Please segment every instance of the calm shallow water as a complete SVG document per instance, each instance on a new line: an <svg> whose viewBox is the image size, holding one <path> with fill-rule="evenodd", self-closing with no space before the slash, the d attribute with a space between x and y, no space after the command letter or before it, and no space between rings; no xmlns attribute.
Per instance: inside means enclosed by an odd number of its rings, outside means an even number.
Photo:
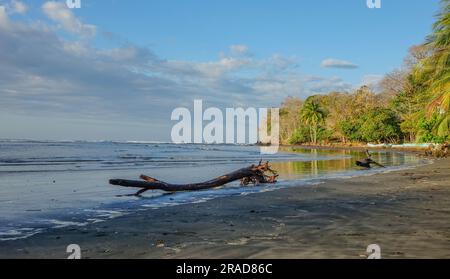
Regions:
<svg viewBox="0 0 450 279"><path fill-rule="evenodd" d="M345 150L323 150L292 148L282 148L278 154L261 156L257 146L210 145L179 145L164 143L74 142L0 141L0 240L8 240L26 237L53 227L61 227L69 225L85 225L89 223L101 221L148 208L158 208L186 203L196 203L224 196L241 195L318 183L328 178L357 176L415 166L421 163L418 158L412 155L395 152L380 152L373 155L375 160L385 165L387 169L358 170L354 165L355 160L366 157L362 152ZM132 193L133 189L107 185L110 178L121 178L136 179L142 173L170 182L196 182L209 179L251 164L257 163L261 158L271 161L274 169L278 170L280 175L279 184L254 187L241 187L238 181L221 188L202 191L165 194L160 191L148 191L143 198L119 196Z"/></svg>

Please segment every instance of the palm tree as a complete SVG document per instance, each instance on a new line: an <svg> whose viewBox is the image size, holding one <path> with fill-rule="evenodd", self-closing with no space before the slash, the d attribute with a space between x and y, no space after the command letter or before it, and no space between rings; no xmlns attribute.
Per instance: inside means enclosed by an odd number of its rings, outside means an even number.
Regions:
<svg viewBox="0 0 450 279"><path fill-rule="evenodd" d="M313 101L309 102L306 102L303 107L300 113L301 114L301 118L305 124L309 125L310 133L310 137L311 141L315 144L317 143L317 135L319 127L319 125L323 122L325 118L325 114L321 108L319 103L317 103Z"/></svg>
<svg viewBox="0 0 450 279"><path fill-rule="evenodd" d="M427 107L428 117L438 112L439 116L439 122L435 128L438 135L448 135L450 132L450 0L442 0L442 11L438 16L438 20L433 26L433 33L427 39L427 43L433 50L432 54L421 63L417 69L415 74L423 81L427 88L426 91L430 95L432 100Z"/></svg>

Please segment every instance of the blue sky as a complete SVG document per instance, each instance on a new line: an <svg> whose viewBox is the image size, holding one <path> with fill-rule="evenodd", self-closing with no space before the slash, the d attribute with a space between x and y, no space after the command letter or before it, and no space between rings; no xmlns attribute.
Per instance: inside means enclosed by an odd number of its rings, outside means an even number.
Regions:
<svg viewBox="0 0 450 279"><path fill-rule="evenodd" d="M0 138L150 140L169 140L171 127L170 112L178 106L192 106L194 98L202 98L207 105L223 108L233 106L277 106L288 95L304 98L312 94L326 93L333 90L350 91L365 83L376 88L376 83L383 75L401 66L410 46L422 43L429 32L439 5L438 0L382 0L382 9L368 9L365 0L332 1L328 0L256 1L217 1L81 0L82 9L68 9L64 1L28 1L0 0L0 80Z"/></svg>

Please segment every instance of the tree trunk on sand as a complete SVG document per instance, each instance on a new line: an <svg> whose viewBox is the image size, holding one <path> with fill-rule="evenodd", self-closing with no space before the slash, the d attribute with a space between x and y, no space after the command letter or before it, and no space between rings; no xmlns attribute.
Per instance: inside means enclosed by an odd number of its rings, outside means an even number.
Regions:
<svg viewBox="0 0 450 279"><path fill-rule="evenodd" d="M143 188L134 195L139 195L148 190L161 190L169 192L186 191L193 191L211 188L215 188L231 182L233 181L240 180L242 185L265 183L275 183L278 176L277 172L270 168L269 161L264 164L261 162L257 165L252 165L248 167L237 170L233 172L213 179L205 182L188 184L173 184L161 181L157 179L144 175L139 176L145 181L117 179L110 179L109 184L126 187ZM269 172L269 175L265 174Z"/></svg>

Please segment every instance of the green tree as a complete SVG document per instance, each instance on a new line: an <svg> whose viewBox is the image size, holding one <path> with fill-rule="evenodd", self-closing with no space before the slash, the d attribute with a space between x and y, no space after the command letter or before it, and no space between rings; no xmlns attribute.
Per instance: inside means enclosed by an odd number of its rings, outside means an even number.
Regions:
<svg viewBox="0 0 450 279"><path fill-rule="evenodd" d="M282 143L289 143L298 129L300 128L301 124L300 115L299 113L301 109L303 102L299 98L293 97L287 97L283 102L280 109L280 139Z"/></svg>
<svg viewBox="0 0 450 279"><path fill-rule="evenodd" d="M325 116L325 114L321 107L319 103L314 101L310 101L305 103L300 113L302 121L309 126L310 132L310 138L313 144L317 144L317 137L319 130L320 124L324 122Z"/></svg>
<svg viewBox="0 0 450 279"><path fill-rule="evenodd" d="M290 144L300 144L304 143L311 142L310 133L310 129L306 126L304 125L296 129L290 138L289 141Z"/></svg>
<svg viewBox="0 0 450 279"><path fill-rule="evenodd" d="M423 101L418 97L421 96L417 94L418 89L414 86L413 81L408 78L406 82L409 85L404 87L402 91L398 92L391 101L389 108L391 108L398 115L401 120L400 127L402 132L405 136L405 139L410 142L414 142L418 131L417 122L418 114L423 107Z"/></svg>
<svg viewBox="0 0 450 279"><path fill-rule="evenodd" d="M362 139L360 132L361 120L362 119L354 118L347 118L340 121L339 124L340 129L343 133L345 137L351 141L361 141Z"/></svg>
<svg viewBox="0 0 450 279"><path fill-rule="evenodd" d="M383 94L387 99L387 103L383 104L383 107L391 108L397 114L401 121L400 125L402 132L405 136L405 140L412 142L416 141L416 136L418 132L417 122L419 117L419 113L424 109L424 105L427 101L423 93L425 86L413 78L412 71L422 60L428 58L431 54L431 47L426 45L417 45L410 48L408 55L404 61L403 67L385 75L380 84L383 89Z"/></svg>
<svg viewBox="0 0 450 279"><path fill-rule="evenodd" d="M430 101L427 108L427 114L430 119L436 112L438 115L436 125L432 130L439 136L450 135L450 0L442 0L442 7L437 20L433 27L433 33L427 39L427 43L432 49L432 54L428 57L419 63L414 72L414 77L426 85L426 89L424 93L430 97Z"/></svg>
<svg viewBox="0 0 450 279"><path fill-rule="evenodd" d="M449 135L438 136L434 131L434 126L435 128L438 122L439 124L439 116L436 112L430 117L425 117L425 115L421 115L421 116L418 121L417 125L419 129L418 140L418 142L427 143L441 143L450 139Z"/></svg>
<svg viewBox="0 0 450 279"><path fill-rule="evenodd" d="M363 122L359 129L359 133L362 139L366 142L375 142L379 143L386 142L398 142L402 135L400 126L400 122L397 117L395 113L391 110L383 108L379 108L371 111L362 116Z"/></svg>

